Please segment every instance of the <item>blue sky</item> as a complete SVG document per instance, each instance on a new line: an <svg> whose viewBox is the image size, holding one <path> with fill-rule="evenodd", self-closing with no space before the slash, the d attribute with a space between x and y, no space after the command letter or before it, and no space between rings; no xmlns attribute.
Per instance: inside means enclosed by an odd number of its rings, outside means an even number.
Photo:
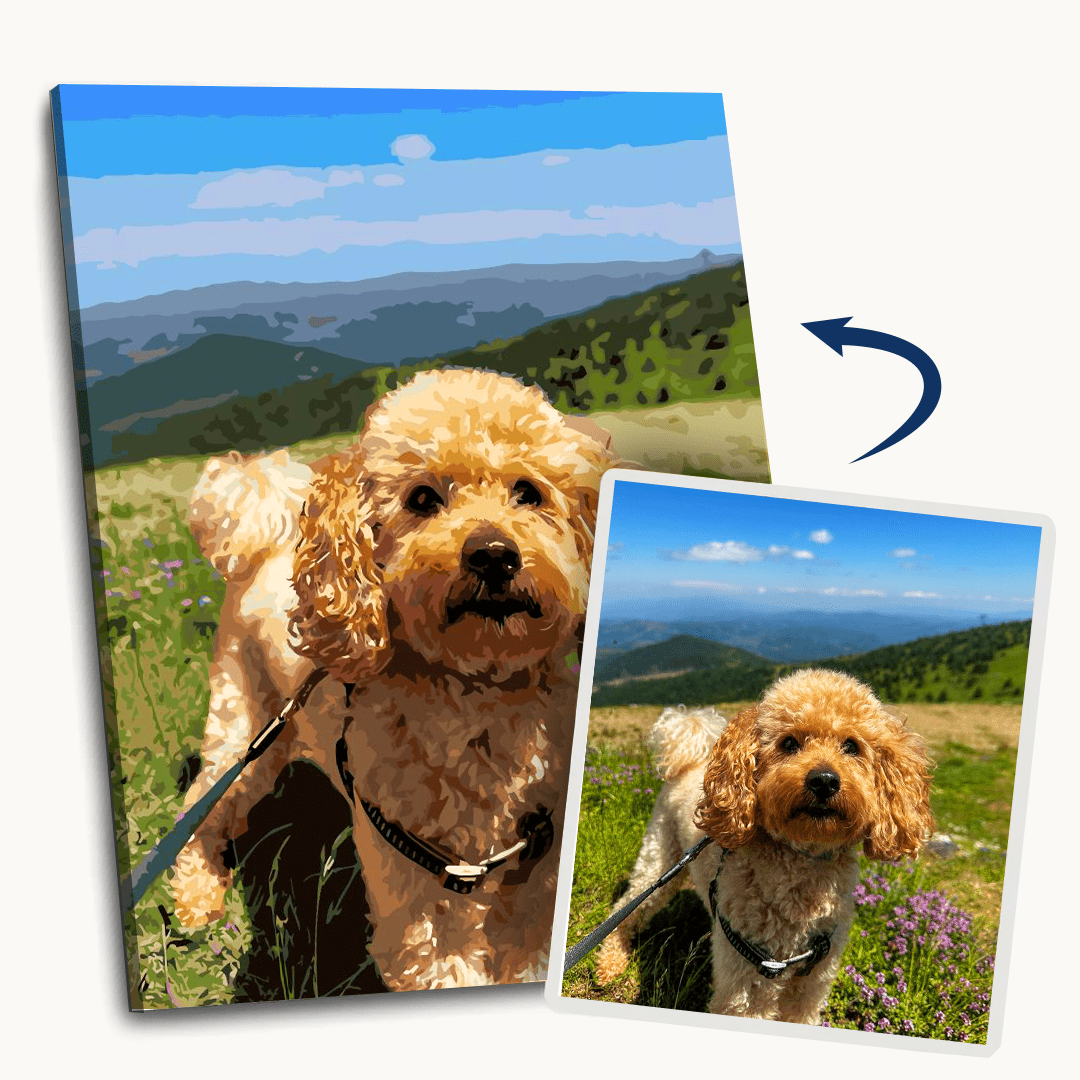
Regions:
<svg viewBox="0 0 1080 1080"><path fill-rule="evenodd" d="M664 608L696 603L722 620L725 609L899 611L913 615L961 612L986 614L990 621L1031 617L1041 530L1037 527L720 492L616 482L604 586L604 614L664 619Z"/></svg>
<svg viewBox="0 0 1080 1080"><path fill-rule="evenodd" d="M58 90L81 306L228 281L303 281L354 280L402 271L465 269L502 264L681 258L707 247L721 253L741 250L721 95L679 94L592 94L63 86Z"/></svg>

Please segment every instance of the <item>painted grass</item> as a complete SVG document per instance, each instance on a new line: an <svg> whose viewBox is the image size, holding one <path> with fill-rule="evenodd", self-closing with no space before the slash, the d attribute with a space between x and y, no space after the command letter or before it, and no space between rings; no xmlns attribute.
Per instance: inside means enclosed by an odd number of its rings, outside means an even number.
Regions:
<svg viewBox="0 0 1080 1080"><path fill-rule="evenodd" d="M855 925L830 1002L828 1018L833 1025L957 1040L984 1042L989 993L998 926L1016 753L1011 745L975 748L948 741L932 745L937 764L931 802L939 827L959 845L959 854L949 858L923 857L914 873L908 868L890 868L864 860L862 880L875 888L863 891ZM659 784L639 732L620 734L607 710L596 710L590 736L591 752L583 787L567 941L574 943L604 919L627 883ZM640 932L628 973L608 987L595 983L595 953L565 976L564 995L705 1012L710 997L710 918L695 894L683 889ZM933 927L930 946L913 941L902 958L890 942L896 935L884 930L892 907L913 902L926 908ZM966 927L953 935L963 945L947 956L938 949L941 925ZM867 1003L860 980L870 980L873 1002ZM941 1009L942 990L954 1007ZM867 903L866 895L885 897Z"/></svg>
<svg viewBox="0 0 1080 1080"><path fill-rule="evenodd" d="M202 461L177 459L106 470L88 478L95 538L91 544L118 856L123 873L172 827L194 774L208 705L208 670L224 583L200 555L185 524L186 505ZM248 833L234 847L240 885L229 892L226 918L205 929L185 931L174 921L167 877L159 880L124 923L133 1007L146 1009L381 990L381 983L366 952L367 911L351 834L350 813L321 772L298 764L286 771L273 794L255 810ZM296 448L298 458L315 458L346 438Z"/></svg>
<svg viewBox="0 0 1080 1080"><path fill-rule="evenodd" d="M186 525L187 504L204 459L182 457L104 468L85 477L118 858L123 874L173 825L194 774L208 705L207 676L224 583L202 559ZM383 987L366 953L367 909L351 837L349 811L315 768L298 764L284 774L272 798L259 805L247 835L235 845L239 886L229 892L226 919L205 929L185 932L174 920L167 878L158 881L124 923L132 1001L135 1008L158 1008L334 993L377 992ZM348 445L355 436L343 434L290 446L292 456L307 462ZM631 409L619 431L671 424L669 409ZM692 418L691 429L715 430L717 412Z"/></svg>

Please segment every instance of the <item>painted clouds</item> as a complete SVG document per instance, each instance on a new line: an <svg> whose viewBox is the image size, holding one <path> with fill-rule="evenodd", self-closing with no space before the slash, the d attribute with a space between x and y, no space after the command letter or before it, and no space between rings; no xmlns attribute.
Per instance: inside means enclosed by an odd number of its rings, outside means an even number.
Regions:
<svg viewBox="0 0 1080 1080"><path fill-rule="evenodd" d="M407 245L412 269L462 268L516 261L552 262L620 258L683 258L702 249L737 250L740 241L725 136L660 145L536 152L505 157L439 160L435 143L420 131L395 137L388 160L313 168L277 165L189 175L110 176L70 179L75 256L85 303L117 298L113 286L95 287L119 266L131 268L157 259L175 277L174 288L221 280L211 261L228 257L231 271L243 259L243 276L273 280L328 280L344 276L372 276L401 269L396 245ZM303 269L290 270L288 260L303 258ZM313 271L321 257L327 272Z"/></svg>

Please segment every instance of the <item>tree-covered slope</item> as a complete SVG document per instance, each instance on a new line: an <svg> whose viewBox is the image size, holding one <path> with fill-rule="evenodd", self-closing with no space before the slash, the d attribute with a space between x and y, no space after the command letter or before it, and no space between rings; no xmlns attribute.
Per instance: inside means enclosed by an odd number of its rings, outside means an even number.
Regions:
<svg viewBox="0 0 1080 1080"><path fill-rule="evenodd" d="M779 665L750 654L745 664L717 664L665 678L634 679L615 685L599 685L595 678L592 705L675 704L697 705L757 698L774 679L804 666L813 666L846 672L867 683L885 702L1013 702L1023 699L1031 625L1030 619L978 627L877 649L863 654L814 660L809 665ZM680 662L674 647L668 653L669 670L680 671L691 665ZM605 672L621 660L617 657L605 661Z"/></svg>
<svg viewBox="0 0 1080 1080"><path fill-rule="evenodd" d="M522 335L457 352L391 366L370 367L344 378L322 374L341 370L342 360L321 370L316 378L204 409L162 418L152 431L134 430L113 436L112 456L128 460L236 449L251 451L359 428L365 409L380 395L412 377L419 370L446 366L479 367L518 376L523 382L540 385L558 409L575 412L655 405L669 402L758 397L758 381L742 262L697 273L681 282L610 301L579 315L556 319ZM252 363L257 363L258 350L273 343L253 342Z"/></svg>
<svg viewBox="0 0 1080 1080"><path fill-rule="evenodd" d="M664 641L624 651L597 663L594 676L594 684L618 679L701 668L742 666L769 663L765 659L743 649L688 634L679 634Z"/></svg>

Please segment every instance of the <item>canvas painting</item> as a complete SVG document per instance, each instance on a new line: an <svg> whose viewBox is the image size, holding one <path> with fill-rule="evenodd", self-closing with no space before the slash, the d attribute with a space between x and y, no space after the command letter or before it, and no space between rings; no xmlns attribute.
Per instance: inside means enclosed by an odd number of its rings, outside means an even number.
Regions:
<svg viewBox="0 0 1080 1080"><path fill-rule="evenodd" d="M615 464L767 483L768 459L722 100L714 95L62 85L53 92L56 157L131 1003L137 1009L538 981L547 974L580 656L601 476Z"/></svg>
<svg viewBox="0 0 1080 1080"><path fill-rule="evenodd" d="M783 1022L789 1033L988 1051L999 1039L1023 811L1049 586L1052 528L1044 518L787 489L614 471L605 477L585 650L564 863L575 863L559 884L559 927L567 946L561 980L549 980L547 996L562 1009L747 1028Z"/></svg>

